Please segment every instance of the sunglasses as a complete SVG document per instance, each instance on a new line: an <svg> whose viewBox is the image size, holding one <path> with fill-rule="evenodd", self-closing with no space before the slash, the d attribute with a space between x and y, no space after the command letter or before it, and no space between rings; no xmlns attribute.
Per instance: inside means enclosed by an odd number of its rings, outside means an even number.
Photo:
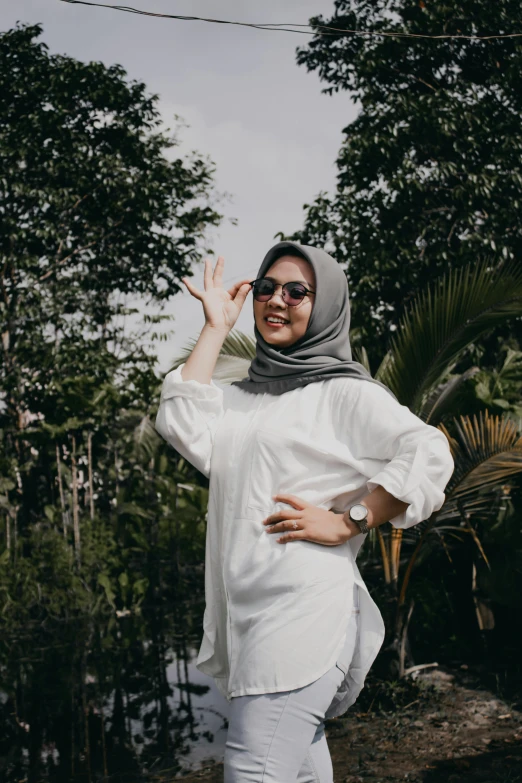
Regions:
<svg viewBox="0 0 522 783"><path fill-rule="evenodd" d="M306 295L315 293L299 282L289 282L282 285L282 297L284 302L290 306L296 306L303 300ZM279 284L267 278L261 278L251 282L254 299L260 302L266 302L270 300Z"/></svg>

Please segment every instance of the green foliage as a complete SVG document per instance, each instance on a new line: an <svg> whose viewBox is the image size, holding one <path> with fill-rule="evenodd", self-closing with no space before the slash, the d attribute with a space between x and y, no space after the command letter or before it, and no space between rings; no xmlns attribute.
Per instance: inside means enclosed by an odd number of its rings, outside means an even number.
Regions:
<svg viewBox="0 0 522 783"><path fill-rule="evenodd" d="M138 612L144 600L151 599L159 586L165 595L179 588L185 569L196 569L204 558L208 489L183 482L191 475L183 460L163 459L163 445L157 437L158 470L142 471L122 457L118 498L114 514L96 515L92 523L82 512L81 531L81 557L76 562L70 526L63 533L61 508L46 505L43 519L32 525L9 551L5 548L0 556L0 626L10 629L31 621L63 619L125 611Z"/></svg>
<svg viewBox="0 0 522 783"><path fill-rule="evenodd" d="M482 559L478 564L478 584L480 593L499 606L509 607L517 616L522 607L522 525L513 522L520 519L521 494L517 493L513 499L506 496L497 518L493 524L481 527L479 534L485 550L488 554L488 567Z"/></svg>
<svg viewBox="0 0 522 783"><path fill-rule="evenodd" d="M0 622L8 627L24 622L137 610L160 589L169 594L182 579L182 569L200 562L204 553L206 480L168 448L155 432L152 419L158 406L160 382L155 373L156 356L144 347L143 334L129 329L127 321L140 313L126 302L129 297L159 306L180 289L179 280L199 258L208 228L222 219L214 209L213 164L196 153L186 158L176 157L177 138L163 130L156 96L148 94L144 84L128 80L124 69L52 54L40 40L41 26L20 25L0 35L0 289L0 328L3 350L0 356ZM144 318L146 329L157 328L167 318L159 313Z"/></svg>
<svg viewBox="0 0 522 783"><path fill-rule="evenodd" d="M357 118L343 129L344 138L337 160L337 188L333 194L321 193L307 208L304 228L290 237L313 245L330 244L338 261L347 265L347 275L351 288L353 321L359 329L354 342L366 345L372 366L386 350L388 337L419 286L439 277L450 268L460 268L481 261L519 260L522 250L521 206L522 202L522 40L517 38L487 41L357 36L341 33L316 37L297 52L297 62L320 76L327 94L346 90L360 107ZM317 15L311 21L319 33L321 25L369 31L396 30L422 35L511 33L522 27L522 8L518 0L451 0L441 3L400 0L335 0L335 12L329 20ZM520 319L509 331L521 340Z"/></svg>
<svg viewBox="0 0 522 783"><path fill-rule="evenodd" d="M222 217L211 207L213 166L195 153L184 159L175 156L176 136L163 131L157 96L148 94L144 84L128 80L122 66L79 62L69 57L51 54L40 40L41 26L20 26L0 35L0 157L2 172L0 195L0 325L4 349L0 357L0 383L8 416L3 425L20 429L25 425L24 416L47 415L60 394L77 412L84 409L83 402L115 372L122 355L132 350L124 338L122 320L138 311L127 306L126 297L161 303L180 290L179 280L199 258L208 226L217 225ZM134 344L131 365L144 352ZM64 376L74 379L68 389L59 388Z"/></svg>
<svg viewBox="0 0 522 783"><path fill-rule="evenodd" d="M38 39L41 27L20 26L0 36L0 332L3 338L0 365L0 779L83 777L90 779L123 774L142 765L146 775L156 762L162 737L170 737L177 755L197 733L185 703L169 705L168 650L175 649L179 661L189 659L187 640L200 636L208 482L160 438L153 427L161 383L155 372L156 357L144 342L163 338L164 314L144 316L146 334L130 328L128 321L140 315L138 306L128 306L127 298L161 304L179 289L178 279L198 260L207 229L221 220L213 208L212 165L195 153L187 159L175 158L176 139L162 132L156 96L148 96L144 84L128 81L122 68L51 55ZM138 717L144 736L135 737ZM174 752L171 767L181 769ZM124 692L128 713L121 708Z"/></svg>
<svg viewBox="0 0 522 783"><path fill-rule="evenodd" d="M511 319L522 316L522 269L514 263L501 263L494 267L483 262L475 266L449 270L442 278L421 289L401 317L397 331L389 339L390 348L377 370L376 377L388 385L396 394L399 400L433 423L451 403L451 398L457 388L453 383L451 390L445 389L443 405L440 399L442 382L447 381L448 375L455 367L464 350L473 343L478 342L485 332L504 325ZM513 360L517 354L512 351L504 372L506 384L516 382L521 374ZM511 408L506 400L504 409Z"/></svg>

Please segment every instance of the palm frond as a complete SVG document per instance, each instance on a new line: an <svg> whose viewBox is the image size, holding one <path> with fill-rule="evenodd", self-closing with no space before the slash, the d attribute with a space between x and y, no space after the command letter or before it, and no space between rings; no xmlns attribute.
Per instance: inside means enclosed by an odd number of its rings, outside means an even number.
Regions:
<svg viewBox="0 0 522 783"><path fill-rule="evenodd" d="M144 458L150 459L158 450L161 440L148 415L144 415L133 432L133 442L135 454Z"/></svg>
<svg viewBox="0 0 522 783"><path fill-rule="evenodd" d="M489 569L491 568L490 564L481 541L476 531L471 523L467 519L467 528L473 539L473 540L477 547L485 562Z"/></svg>
<svg viewBox="0 0 522 783"><path fill-rule="evenodd" d="M443 424L438 426L448 439L455 464L454 472L446 488L447 498L454 503L466 497L466 507L469 511L469 502L483 492L489 492L507 482L508 478L522 472L522 438L515 422L504 416L492 415L486 410L470 417L465 415L454 419L457 437L453 438Z"/></svg>
<svg viewBox="0 0 522 783"><path fill-rule="evenodd" d="M418 415L422 419L433 426L437 425L447 413L458 409L458 398L466 382L480 371L480 368L474 366L464 371L460 376L452 376L441 384L434 387L430 392L424 402Z"/></svg>
<svg viewBox="0 0 522 783"><path fill-rule="evenodd" d="M466 514L476 522L481 522L487 524L491 522L492 517L496 512L493 507L492 498L492 491L472 497L467 497L465 505ZM461 519L461 504L448 492L446 492L446 500L441 510L435 513L434 525L441 529L444 527L443 522L459 519Z"/></svg>
<svg viewBox="0 0 522 783"><path fill-rule="evenodd" d="M220 355L217 360L215 369L212 377L214 381L226 385L243 379L248 376L248 370L250 366L251 360L249 359L226 355Z"/></svg>
<svg viewBox="0 0 522 783"><path fill-rule="evenodd" d="M197 342L197 338L190 338L185 346L181 350L180 354L176 357L174 359L168 371L169 372L176 369L181 365L185 363L192 352Z"/></svg>
<svg viewBox="0 0 522 783"><path fill-rule="evenodd" d="M426 397L437 383L447 374L449 365L459 356L462 351L486 331L506 323L507 319L522 315L522 266L516 262L503 262L492 269L490 261L486 259L478 264L450 270L418 295L400 320L398 329L391 338L389 351L375 375L377 379L389 386L403 404L407 404L414 412L421 410Z"/></svg>
<svg viewBox="0 0 522 783"><path fill-rule="evenodd" d="M246 334L238 330L231 330L225 340L220 353L225 356L232 356L238 358L242 358L250 361L255 358L256 352L256 342L254 337Z"/></svg>
<svg viewBox="0 0 522 783"><path fill-rule="evenodd" d="M220 356L226 356L246 360L250 363L255 356L256 352L256 347L255 338L238 330L232 330L225 339L220 352ZM185 363L192 352L197 342L198 338L190 338L177 357L176 356L169 370L177 369L180 365ZM245 377L247 373L245 372L239 377Z"/></svg>
<svg viewBox="0 0 522 783"><path fill-rule="evenodd" d="M369 358L366 350L363 345L359 347L354 347L353 352L353 356L354 360L359 362L361 364L371 373Z"/></svg>

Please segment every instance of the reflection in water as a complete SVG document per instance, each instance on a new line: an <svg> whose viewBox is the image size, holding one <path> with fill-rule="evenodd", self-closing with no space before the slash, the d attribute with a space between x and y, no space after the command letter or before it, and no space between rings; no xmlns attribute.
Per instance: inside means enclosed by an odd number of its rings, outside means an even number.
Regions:
<svg viewBox="0 0 522 783"><path fill-rule="evenodd" d="M190 768L197 768L203 759L222 758L226 732L227 702L217 691L212 680L196 670L193 664L199 643L202 607L180 610L176 600L177 609L168 613L157 607L142 607L141 614L102 620L87 619L23 629L10 639L0 640L0 781L10 783L49 781L100 781L107 778L128 783L145 780L168 780Z"/></svg>

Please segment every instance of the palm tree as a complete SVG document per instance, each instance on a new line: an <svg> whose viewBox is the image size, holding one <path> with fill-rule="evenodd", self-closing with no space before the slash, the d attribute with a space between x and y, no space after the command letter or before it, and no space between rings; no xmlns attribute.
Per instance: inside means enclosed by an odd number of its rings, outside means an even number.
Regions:
<svg viewBox="0 0 522 783"><path fill-rule="evenodd" d="M511 413L491 415L486 407L476 416L454 415L459 409L460 392L468 379L481 371L476 366L459 375L452 373L464 350L487 332L522 314L522 270L515 264L502 263L493 269L485 260L480 264L450 271L418 295L403 315L389 348L375 375L393 390L399 400L426 422L439 427L448 438L456 467L446 489L446 502L442 508L419 526L413 541L407 531L393 528L385 538L380 529L376 531L381 550L385 580L393 597L394 622L387 648L391 658L395 660L399 676L404 675L407 649L407 629L413 606L406 598L412 571L430 536L437 536L444 542L445 535L469 533L481 555L486 557L477 532L478 523L488 524L498 514L500 498L510 489L508 479L522 470L522 439L519 434L521 410L515 405ZM512 373L511 380L518 383L522 378L519 362L513 362L515 352L509 352L501 373L514 364L519 370ZM413 545L400 576L402 542L407 536Z"/></svg>
<svg viewBox="0 0 522 783"><path fill-rule="evenodd" d="M229 384L247 376L249 366L256 353L255 339L237 330L232 330L225 339L220 352L212 378L218 383ZM197 342L197 338L189 341L186 347L174 361L170 370L175 369L187 360Z"/></svg>
<svg viewBox="0 0 522 783"><path fill-rule="evenodd" d="M486 260L477 265L449 271L417 295L402 316L396 331L391 337L388 350L374 375L394 392L398 400L426 422L441 429L448 439L456 468L446 488L446 501L441 509L412 530L378 528L370 533L370 540L380 553L383 574L389 599L386 607L388 635L382 650L387 655L390 674L404 675L410 659L407 632L414 604L407 600L412 571L434 536L445 547L445 538L470 536L482 558L488 561L477 531L480 523L490 524L498 514L500 504L511 488L509 479L522 471L521 408L502 399L502 382L519 385L522 380L522 354L510 349L489 395L482 393L483 410L476 416L457 415L464 384L482 370L475 366L460 374L453 371L466 349L486 333L522 314L522 269L515 263L501 263L493 268ZM238 332L232 333L225 339L213 378L225 384L245 377L251 360L256 355L254 338ZM354 349L354 358L370 370L367 352L362 347ZM175 363L175 368L187 359L197 340L192 340ZM490 414L488 407L505 408L502 414ZM476 600L478 620L483 615Z"/></svg>

